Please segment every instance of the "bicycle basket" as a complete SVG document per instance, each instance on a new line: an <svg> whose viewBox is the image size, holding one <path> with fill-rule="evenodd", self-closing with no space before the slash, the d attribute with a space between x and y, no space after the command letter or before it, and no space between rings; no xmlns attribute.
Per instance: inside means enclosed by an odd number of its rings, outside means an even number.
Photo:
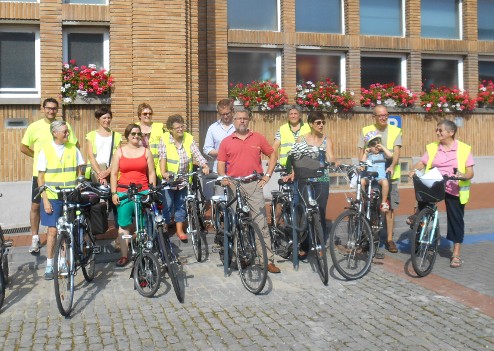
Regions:
<svg viewBox="0 0 494 351"><path fill-rule="evenodd" d="M415 176L414 175L413 180L415 191L416 200L420 202L435 203L444 200L445 196L445 181L443 180L437 181L429 188L421 181L419 177Z"/></svg>
<svg viewBox="0 0 494 351"><path fill-rule="evenodd" d="M91 191L80 191L76 190L71 193L68 197L68 201L73 203L77 203L83 206L91 206L96 204L100 202L100 198L98 193Z"/></svg>
<svg viewBox="0 0 494 351"><path fill-rule="evenodd" d="M297 159L292 159L292 164L296 179L318 178L324 175L323 169L321 169L319 160L306 155L303 155L300 159L296 160Z"/></svg>

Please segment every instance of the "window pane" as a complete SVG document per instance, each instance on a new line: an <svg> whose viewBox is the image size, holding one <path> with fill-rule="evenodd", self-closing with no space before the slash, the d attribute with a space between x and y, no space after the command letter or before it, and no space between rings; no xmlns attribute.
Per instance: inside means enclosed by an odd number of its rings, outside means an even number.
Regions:
<svg viewBox="0 0 494 351"><path fill-rule="evenodd" d="M449 88L453 88L458 86L458 60L431 59L422 59L422 73L423 91L430 91L431 85L438 87L445 86Z"/></svg>
<svg viewBox="0 0 494 351"><path fill-rule="evenodd" d="M104 34L82 33L68 33L68 60L75 60L78 66L91 64L95 64L98 70L104 67L104 51L103 46L104 38Z"/></svg>
<svg viewBox="0 0 494 351"><path fill-rule="evenodd" d="M478 40L494 40L494 23L492 14L494 13L494 0L478 0Z"/></svg>
<svg viewBox="0 0 494 351"><path fill-rule="evenodd" d="M106 0L64 0L64 3L73 4L87 4L102 5L106 5Z"/></svg>
<svg viewBox="0 0 494 351"><path fill-rule="evenodd" d="M263 30L278 31L277 0L228 0L228 29Z"/></svg>
<svg viewBox="0 0 494 351"><path fill-rule="evenodd" d="M261 51L244 52L230 51L228 57L228 62L229 82L236 84L241 83L247 84L255 80L276 82L276 51L271 52Z"/></svg>
<svg viewBox="0 0 494 351"><path fill-rule="evenodd" d="M437 38L456 39L460 38L459 19L459 0L432 0L430 1L421 1L421 36L427 38Z"/></svg>
<svg viewBox="0 0 494 351"><path fill-rule="evenodd" d="M0 88L36 88L36 75L35 42L35 33L18 33L0 32Z"/></svg>
<svg viewBox="0 0 494 351"><path fill-rule="evenodd" d="M479 81L483 81L484 80L488 81L490 80L494 82L494 61L479 61L478 66L479 64Z"/></svg>
<svg viewBox="0 0 494 351"><path fill-rule="evenodd" d="M341 0L296 0L296 31L301 32L311 32L334 33L342 33L341 8Z"/></svg>
<svg viewBox="0 0 494 351"><path fill-rule="evenodd" d="M383 84L394 83L397 85L401 85L401 58L383 57L361 57L361 86L367 88L372 84L379 83Z"/></svg>
<svg viewBox="0 0 494 351"><path fill-rule="evenodd" d="M299 53L297 55L296 66L297 64L296 72L297 82L313 81L314 82L328 78L332 81L341 86L340 67L340 56L317 54L311 54Z"/></svg>
<svg viewBox="0 0 494 351"><path fill-rule="evenodd" d="M402 0L360 0L360 14L361 26L360 30L361 34L368 35L398 36L402 36Z"/></svg>

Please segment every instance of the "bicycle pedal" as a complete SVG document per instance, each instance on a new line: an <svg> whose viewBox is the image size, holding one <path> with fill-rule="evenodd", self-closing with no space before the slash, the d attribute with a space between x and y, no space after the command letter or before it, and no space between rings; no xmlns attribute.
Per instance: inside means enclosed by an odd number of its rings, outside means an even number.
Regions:
<svg viewBox="0 0 494 351"><path fill-rule="evenodd" d="M132 239L132 235L128 234L130 235L124 235L126 234L122 235L122 239Z"/></svg>
<svg viewBox="0 0 494 351"><path fill-rule="evenodd" d="M101 247L100 245L97 245L93 246L93 253L96 254L100 254L101 252Z"/></svg>

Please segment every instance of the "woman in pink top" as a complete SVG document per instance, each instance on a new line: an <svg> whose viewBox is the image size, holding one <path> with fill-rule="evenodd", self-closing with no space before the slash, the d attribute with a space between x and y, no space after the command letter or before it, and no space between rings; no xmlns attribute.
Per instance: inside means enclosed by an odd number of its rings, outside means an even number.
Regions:
<svg viewBox="0 0 494 351"><path fill-rule="evenodd" d="M451 176L455 176L465 180L459 181L447 181L445 189L446 191L445 202L447 214L447 239L453 242L453 253L451 258L450 267L455 268L459 267L463 264L460 255L461 244L464 238L464 209L469 197L470 181L474 175L473 167L474 163L470 146L455 139L455 135L457 131L457 125L453 122L448 120L444 120L437 123L436 134L439 140L426 146L427 150L420 160L415 166L415 170L410 172L409 176L412 177L418 169L427 171L431 168L436 167L442 175ZM422 205L419 202L419 210Z"/></svg>
<svg viewBox="0 0 494 351"><path fill-rule="evenodd" d="M134 206L131 200L127 199L120 201L119 197L125 194L126 189L117 187L117 184L129 185L131 183L142 184L142 191L147 191L149 188L148 184L156 185L156 177L153 158L150 150L141 144L142 133L139 125L134 124L130 124L126 127L124 135L128 143L116 150L111 163L111 184L112 200L114 204L118 206L118 218L117 220L119 228L118 232L121 250L121 257L117 262L117 266L122 267L128 263L128 244L122 237L122 235L129 235L129 228L132 223L132 218L134 210Z"/></svg>

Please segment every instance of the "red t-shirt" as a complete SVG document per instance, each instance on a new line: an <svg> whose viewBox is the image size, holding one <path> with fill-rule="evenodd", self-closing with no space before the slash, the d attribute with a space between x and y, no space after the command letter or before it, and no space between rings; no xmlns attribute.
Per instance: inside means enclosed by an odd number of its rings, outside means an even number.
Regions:
<svg viewBox="0 0 494 351"><path fill-rule="evenodd" d="M130 183L141 184L142 186L141 191L149 189L149 181L147 175L148 167L146 155L146 149L144 149L143 155L136 158L128 158L123 155L123 151L119 163L120 178L118 180L118 184L130 185ZM117 188L117 192L125 192L128 190L124 188Z"/></svg>
<svg viewBox="0 0 494 351"><path fill-rule="evenodd" d="M226 175L234 177L240 177L247 176L253 173L254 170L259 173L263 172L261 161L261 153L267 156L271 155L274 150L265 137L257 132L249 132L247 138L243 140L237 137L235 133L234 133L222 140L219 149L217 159L219 161L226 162Z"/></svg>

